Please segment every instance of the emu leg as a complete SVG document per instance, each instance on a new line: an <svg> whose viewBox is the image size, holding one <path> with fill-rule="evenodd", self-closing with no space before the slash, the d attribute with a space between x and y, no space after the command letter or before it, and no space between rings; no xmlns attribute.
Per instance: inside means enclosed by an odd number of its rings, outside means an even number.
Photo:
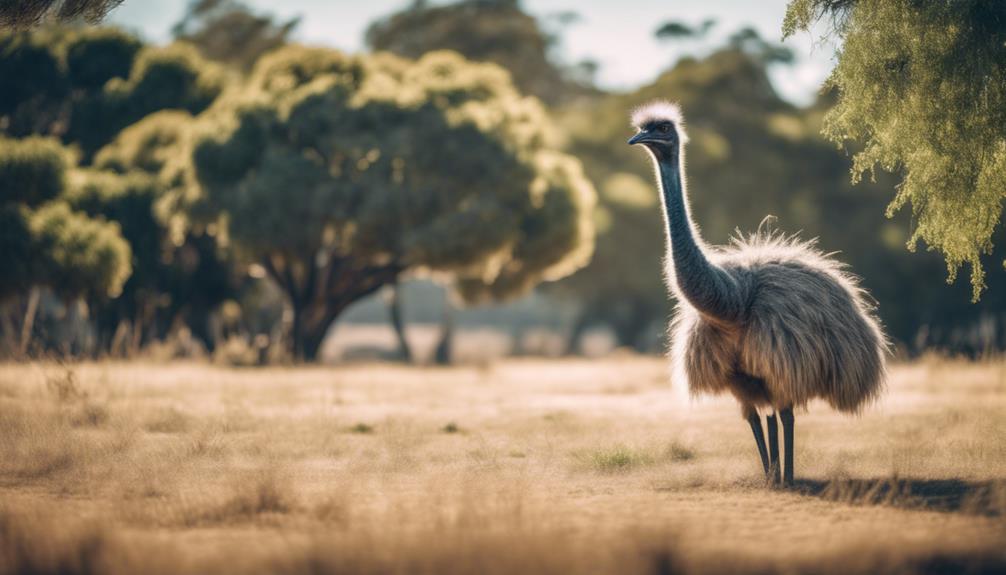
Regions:
<svg viewBox="0 0 1006 575"><path fill-rule="evenodd" d="M779 459L778 432L777 419L775 413L766 416L766 422L768 430L769 464L770 481L777 486L781 481L781 463Z"/></svg>
<svg viewBox="0 0 1006 575"><path fill-rule="evenodd" d="M765 473L768 475L769 471L769 463L765 440L760 418L756 411L752 410L747 413L747 419L753 432Z"/></svg>
<svg viewBox="0 0 1006 575"><path fill-rule="evenodd" d="M792 408L786 408L781 410L779 414L782 424L784 436L785 454L784 484L788 486L792 486L794 482L794 417Z"/></svg>

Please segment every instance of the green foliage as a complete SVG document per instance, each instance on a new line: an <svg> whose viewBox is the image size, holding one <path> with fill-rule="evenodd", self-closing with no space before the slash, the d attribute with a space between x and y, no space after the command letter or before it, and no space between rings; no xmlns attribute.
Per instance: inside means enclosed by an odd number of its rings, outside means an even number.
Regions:
<svg viewBox="0 0 1006 575"><path fill-rule="evenodd" d="M205 110L222 90L224 77L220 69L205 62L191 46L177 44L163 48L143 47L135 37L113 29L55 27L26 32L0 32L0 86L11 90L0 90L0 129L21 140L2 140L0 155L0 210L8 228L3 236L5 267L13 272L0 286L3 295L18 295L34 285L48 286L61 296L87 298L100 345L107 347L124 323L132 328L132 342L139 344L164 334L166 328L181 319L204 341L211 309L235 292L230 266L207 221L198 219L197 200L201 197L190 166L192 114ZM73 155L56 140L34 137L29 134L56 135L78 151ZM77 157L94 164L103 171L76 168Z"/></svg>
<svg viewBox="0 0 1006 575"><path fill-rule="evenodd" d="M63 21L71 21L81 19L93 23L100 21L109 12L120 4L124 0L4 0L0 5L0 27L19 27L35 25L46 19L55 19Z"/></svg>
<svg viewBox="0 0 1006 575"><path fill-rule="evenodd" d="M592 239L589 215L594 193L576 161L553 151L547 116L536 100L521 97L505 72L494 65L472 63L451 52L432 53L413 63L386 55L353 58L325 49L286 47L261 59L240 95L222 103L208 114L194 152L196 172L210 203L228 215L228 235L249 257L261 261L288 293L296 310L320 300L310 332L323 332L345 306L408 270L427 270L456 278L460 296L470 302L522 294L537 282L569 273L589 257Z"/></svg>
<svg viewBox="0 0 1006 575"><path fill-rule="evenodd" d="M115 28L90 28L78 32L70 37L66 43L65 56L68 80L75 89L100 90L106 82L114 78L125 78L129 76L136 54L141 50L141 42L136 38Z"/></svg>
<svg viewBox="0 0 1006 575"><path fill-rule="evenodd" d="M59 118L59 104L66 97L69 87L62 60L41 34L25 32L6 32L0 29L0 127L4 132L16 136L32 134L50 134L50 128Z"/></svg>
<svg viewBox="0 0 1006 575"><path fill-rule="evenodd" d="M100 92L89 93L75 102L71 114L73 119L66 132L65 139L79 143L88 159L124 128L157 110L176 109L197 113L208 107L222 89L223 79L218 69L202 60L193 46L175 44L164 48L146 48L139 53L127 78L115 78L106 83Z"/></svg>
<svg viewBox="0 0 1006 575"><path fill-rule="evenodd" d="M93 219L73 211L65 202L52 202L42 207L32 215L30 227L39 245L39 253L43 259L41 275L46 284L60 292L70 296L89 295L114 297L119 293L123 284L130 274L130 245L121 237L118 224Z"/></svg>
<svg viewBox="0 0 1006 575"><path fill-rule="evenodd" d="M16 137L37 134L60 136L64 143L78 145L85 163L122 129L156 111L174 108L196 113L206 109L223 89L224 75L219 68L204 61L193 47L177 44L162 48L142 47L136 38L118 30L86 28L56 28L22 32L0 32L0 130Z"/></svg>
<svg viewBox="0 0 1006 575"><path fill-rule="evenodd" d="M830 15L833 29L843 41L836 68L828 82L840 93L837 104L827 117L823 132L836 143L854 141L863 145L854 157L853 180L877 168L902 173L905 177L887 211L890 215L910 204L915 226L908 243L913 248L919 240L944 254L951 283L962 265L970 265L974 300L978 298L986 284L982 256L993 252L993 234L1000 222L1006 192L1006 4L981 0L962 0L953 2L800 0L790 3L784 27L785 34L808 28L818 19Z"/></svg>
<svg viewBox="0 0 1006 575"><path fill-rule="evenodd" d="M177 110L165 110L151 114L120 132L114 140L99 151L94 160L94 167L122 174L140 172L155 176L158 193L152 208L157 221L168 230L172 243L180 246L194 219L198 223L206 223L209 218L204 210L200 211L201 190L195 181L191 163L192 147L193 117L188 112Z"/></svg>
<svg viewBox="0 0 1006 575"><path fill-rule="evenodd" d="M130 251L116 224L88 218L85 214L72 211L64 201L68 179L70 154L52 139L28 138L23 140L0 139L0 219L3 225L0 240L4 257L4 278L0 283L0 297L6 297L35 285L47 285L59 294L70 297L85 295L99 297L116 296L130 273Z"/></svg>
<svg viewBox="0 0 1006 575"><path fill-rule="evenodd" d="M21 140L0 139L0 202L6 203L11 202L24 204L30 207L34 207L53 199L61 194L65 186L68 157L68 153L56 140L35 137Z"/></svg>

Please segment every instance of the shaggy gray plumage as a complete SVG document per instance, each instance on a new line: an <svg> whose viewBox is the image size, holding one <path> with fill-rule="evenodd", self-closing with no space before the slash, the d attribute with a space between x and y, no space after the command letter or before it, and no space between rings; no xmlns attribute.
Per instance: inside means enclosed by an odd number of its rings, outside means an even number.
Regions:
<svg viewBox="0 0 1006 575"><path fill-rule="evenodd" d="M639 133L629 143L644 143L654 160L661 191L668 237L667 282L678 302L670 328L672 364L677 381L686 381L691 394L729 392L738 398L746 417L761 407L780 411L803 405L818 397L843 412L856 412L879 395L885 382L887 343L868 296L841 262L815 248L815 243L771 231L764 225L754 234L736 237L730 245L715 248L704 245L690 217L684 174L684 144L686 140L680 109L666 102L657 102L636 110L631 118Z"/></svg>

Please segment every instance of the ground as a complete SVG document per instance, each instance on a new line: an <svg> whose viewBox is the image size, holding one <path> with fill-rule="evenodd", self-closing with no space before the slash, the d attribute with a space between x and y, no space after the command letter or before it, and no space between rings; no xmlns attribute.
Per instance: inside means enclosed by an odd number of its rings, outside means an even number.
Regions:
<svg viewBox="0 0 1006 575"><path fill-rule="evenodd" d="M750 430L730 398L694 400L671 382L663 359L621 357L601 360L514 360L445 369L374 364L311 368L238 369L186 364L93 363L76 365L36 364L0 366L0 572L63 573L884 573L1004 572L1006 566L1006 361L927 360L894 366L886 396L857 417L839 416L820 403L796 414L797 487L788 491L765 486Z"/></svg>

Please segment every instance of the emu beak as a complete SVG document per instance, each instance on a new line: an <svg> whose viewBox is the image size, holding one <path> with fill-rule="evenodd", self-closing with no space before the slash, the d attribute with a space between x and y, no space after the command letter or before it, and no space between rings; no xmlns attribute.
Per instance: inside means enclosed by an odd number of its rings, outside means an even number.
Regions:
<svg viewBox="0 0 1006 575"><path fill-rule="evenodd" d="M630 145L633 145L646 142L648 139L649 133L646 131L640 131L629 139L627 143Z"/></svg>

